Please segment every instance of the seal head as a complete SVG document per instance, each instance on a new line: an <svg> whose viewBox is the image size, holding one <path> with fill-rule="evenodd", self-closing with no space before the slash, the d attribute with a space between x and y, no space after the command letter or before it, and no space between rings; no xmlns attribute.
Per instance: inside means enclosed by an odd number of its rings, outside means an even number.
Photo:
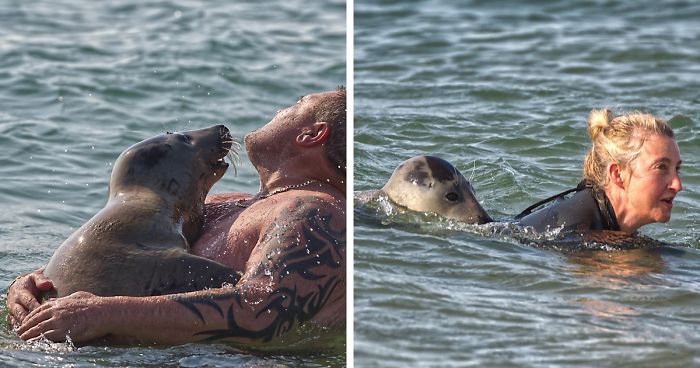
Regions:
<svg viewBox="0 0 700 368"><path fill-rule="evenodd" d="M126 194L132 198L140 196L151 197L155 193L158 200L164 202L158 206L172 210L174 220L182 223L185 235L190 243L194 242L202 225L204 203L206 196L211 188L224 174L229 166L224 159L231 149L233 140L229 130L223 124L209 128L182 132L167 133L150 138L131 146L120 155L115 164L110 179L108 197L110 201Z"/></svg>
<svg viewBox="0 0 700 368"><path fill-rule="evenodd" d="M475 197L474 189L467 179L452 165L445 160L434 156L416 156L401 163L395 170L382 190L392 201L411 210L422 212L433 212L448 218L470 223L484 224L493 221Z"/></svg>

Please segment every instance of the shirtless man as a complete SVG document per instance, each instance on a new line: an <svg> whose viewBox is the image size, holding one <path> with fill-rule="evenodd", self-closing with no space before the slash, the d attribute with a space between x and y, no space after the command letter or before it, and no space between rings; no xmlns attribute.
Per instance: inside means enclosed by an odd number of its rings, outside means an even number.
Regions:
<svg viewBox="0 0 700 368"><path fill-rule="evenodd" d="M345 248L346 240L346 135L346 91L342 86L339 90L304 96L294 105L278 112L268 124L246 136L245 145L251 161L260 175L261 190L254 196L237 193L218 194L208 197L202 234L192 248L192 253L206 257L243 272L241 280L234 286L180 294L144 297L99 297L83 291L39 305L35 297L40 290L50 289L53 285L39 271L20 277L9 287L7 301L11 322L24 341L43 335L52 341L64 341L67 335L76 343L107 336L117 339L147 343L175 344L198 341L267 342L305 323L342 328L345 324L346 288Z"/></svg>

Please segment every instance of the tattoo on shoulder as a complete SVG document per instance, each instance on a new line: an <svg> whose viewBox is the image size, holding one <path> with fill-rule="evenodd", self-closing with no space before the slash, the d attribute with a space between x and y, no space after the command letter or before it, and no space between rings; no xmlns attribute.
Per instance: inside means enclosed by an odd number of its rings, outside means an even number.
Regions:
<svg viewBox="0 0 700 368"><path fill-rule="evenodd" d="M268 249L267 262L261 262L253 273L259 276L269 277L273 286L260 303L252 303L243 296L245 292L239 286L227 292L209 296L188 296L172 295L171 299L181 304L204 323L206 319L201 311L205 308L215 309L220 318L225 319L227 327L223 329L208 330L196 333L209 341L229 338L245 338L268 341L289 331L314 317L324 306L345 277L340 270L344 270L346 233L344 220L337 219L337 212L329 208L330 204L315 197L298 197L292 209L284 209L273 223L265 230L263 241ZM240 323L241 318L252 318L261 321L258 329L244 328ZM255 309L255 315L244 317L240 316L242 310L250 310ZM343 224L332 227L334 220Z"/></svg>

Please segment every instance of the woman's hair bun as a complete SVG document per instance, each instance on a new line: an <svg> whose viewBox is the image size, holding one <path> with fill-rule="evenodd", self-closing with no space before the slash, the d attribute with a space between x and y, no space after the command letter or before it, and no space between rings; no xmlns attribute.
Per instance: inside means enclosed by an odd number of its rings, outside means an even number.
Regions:
<svg viewBox="0 0 700 368"><path fill-rule="evenodd" d="M592 110L588 118L588 132L590 136L592 141L595 141L596 137L606 128L610 125L609 124L614 117L612 112L610 109L604 108L605 109Z"/></svg>

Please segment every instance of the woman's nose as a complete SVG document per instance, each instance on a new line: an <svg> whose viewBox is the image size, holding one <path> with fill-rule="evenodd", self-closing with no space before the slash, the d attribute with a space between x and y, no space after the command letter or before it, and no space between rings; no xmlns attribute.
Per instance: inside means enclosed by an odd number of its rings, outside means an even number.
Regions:
<svg viewBox="0 0 700 368"><path fill-rule="evenodd" d="M670 184L670 188L676 192L680 192L682 189L682 185L680 177L678 174L679 173L675 173Z"/></svg>

